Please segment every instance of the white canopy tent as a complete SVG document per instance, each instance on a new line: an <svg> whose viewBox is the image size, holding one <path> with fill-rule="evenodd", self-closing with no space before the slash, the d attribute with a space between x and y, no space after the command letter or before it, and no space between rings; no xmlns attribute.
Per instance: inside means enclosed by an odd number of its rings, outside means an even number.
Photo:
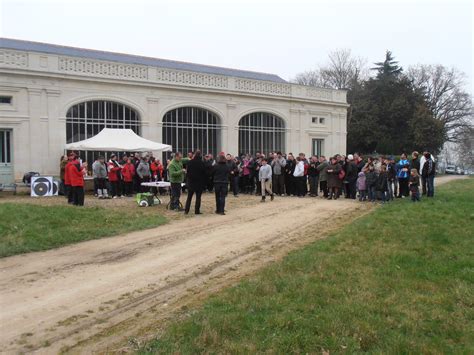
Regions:
<svg viewBox="0 0 474 355"><path fill-rule="evenodd" d="M112 151L135 152L148 152L171 151L173 146L160 143L154 142L138 136L135 132L130 129L115 129L105 128L94 136L88 139L68 144L65 147L66 150L93 151Z"/></svg>

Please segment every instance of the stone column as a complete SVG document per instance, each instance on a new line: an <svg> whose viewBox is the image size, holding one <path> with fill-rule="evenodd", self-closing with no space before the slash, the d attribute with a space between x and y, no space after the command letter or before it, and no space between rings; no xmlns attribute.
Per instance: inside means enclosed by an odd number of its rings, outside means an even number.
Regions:
<svg viewBox="0 0 474 355"><path fill-rule="evenodd" d="M300 120L299 109L295 108L291 108L289 112L289 120L286 135L287 136L286 141L286 153L292 152L292 153L297 155L299 151L300 147L300 134L301 130L300 128L301 124Z"/></svg>
<svg viewBox="0 0 474 355"><path fill-rule="evenodd" d="M144 129L143 133L143 137L157 142L162 142L161 128L158 123L161 122L161 118L158 117L159 111L158 113L159 105L159 99L152 97L147 97L146 114L146 121L147 125L146 134Z"/></svg>
<svg viewBox="0 0 474 355"><path fill-rule="evenodd" d="M238 121L240 118L235 117L236 113L236 103L227 103L226 108L226 118L222 118L222 123L227 122L227 126L223 124L221 136L222 138L221 146L221 150L225 152L230 154L235 155L239 154L238 139Z"/></svg>
<svg viewBox="0 0 474 355"><path fill-rule="evenodd" d="M339 120L338 116L332 113L328 116L330 117L330 121L329 130L330 128L329 143L330 148L329 152L329 156L334 156L337 152L338 154L339 146Z"/></svg>
<svg viewBox="0 0 474 355"><path fill-rule="evenodd" d="M29 123L29 166L26 170L35 171L42 173L42 159L37 155L41 154L42 147L47 144L47 137L41 137L41 89L33 88L28 88L28 101Z"/></svg>
<svg viewBox="0 0 474 355"><path fill-rule="evenodd" d="M66 143L65 137L66 135L65 124L60 124L60 111L59 102L60 90L46 90L47 100L48 133L49 138L48 151L48 158L44 167L47 172L57 174L59 159L64 151L64 146Z"/></svg>
<svg viewBox="0 0 474 355"><path fill-rule="evenodd" d="M341 153L348 154L352 154L349 152L347 152L347 115L346 113L342 113L338 116L340 117L341 130L340 141L340 145Z"/></svg>
<svg viewBox="0 0 474 355"><path fill-rule="evenodd" d="M307 110L305 110L301 109L300 111L299 109L299 122L300 126L299 143L299 149L298 153L303 152L301 153L305 153L308 158L311 154L311 141L310 137L307 132L308 126L309 128L308 119L308 114Z"/></svg>

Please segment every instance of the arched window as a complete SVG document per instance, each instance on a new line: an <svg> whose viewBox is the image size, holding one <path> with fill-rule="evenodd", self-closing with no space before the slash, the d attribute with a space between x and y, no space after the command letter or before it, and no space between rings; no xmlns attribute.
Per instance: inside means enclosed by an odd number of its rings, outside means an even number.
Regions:
<svg viewBox="0 0 474 355"><path fill-rule="evenodd" d="M203 154L212 154L215 156L220 148L220 133L221 127L219 119L217 115L210 111L199 107L181 107L168 111L163 118L162 129L163 143L172 145L174 152L179 151L186 155L189 151L201 150Z"/></svg>
<svg viewBox="0 0 474 355"><path fill-rule="evenodd" d="M285 125L283 120L279 117L273 114L265 112L255 112L242 117L239 122L239 154L246 154L248 153L254 155L257 151L266 154L271 152L278 151L284 152L285 148Z"/></svg>
<svg viewBox="0 0 474 355"><path fill-rule="evenodd" d="M135 133L140 134L140 118L138 112L126 105L112 101L98 100L92 100L79 103L69 108L66 114L66 139L67 143L75 142L90 138L96 135L104 128L132 129ZM95 158L100 154L97 152L87 152L81 157L88 161L90 166ZM118 154L123 152L114 152Z"/></svg>

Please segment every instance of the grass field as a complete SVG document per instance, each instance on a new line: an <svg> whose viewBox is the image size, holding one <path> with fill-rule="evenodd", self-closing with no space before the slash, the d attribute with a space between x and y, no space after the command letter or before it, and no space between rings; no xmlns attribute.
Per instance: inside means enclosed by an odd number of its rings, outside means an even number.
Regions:
<svg viewBox="0 0 474 355"><path fill-rule="evenodd" d="M0 208L0 257L54 248L82 241L116 235L122 233L155 227L166 222L165 216L144 214L139 210L135 209L125 210L109 209L97 207L78 208L71 206L41 206L29 204L11 203L1 203Z"/></svg>
<svg viewBox="0 0 474 355"><path fill-rule="evenodd" d="M438 189L436 198L416 204L403 200L381 207L329 237L290 254L282 262L273 264L256 275L210 298L201 308L182 315L181 320L172 324L155 340L142 347L140 353L253 353L257 352L280 353L352 353L357 352L384 353L474 353L474 179L453 182Z"/></svg>

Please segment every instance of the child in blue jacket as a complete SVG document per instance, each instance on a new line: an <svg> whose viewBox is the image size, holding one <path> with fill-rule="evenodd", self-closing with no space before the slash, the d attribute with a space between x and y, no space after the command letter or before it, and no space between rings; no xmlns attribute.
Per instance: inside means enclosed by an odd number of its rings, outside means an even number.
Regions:
<svg viewBox="0 0 474 355"><path fill-rule="evenodd" d="M408 186L410 174L409 170L410 166L410 162L407 159L407 157L405 153L403 153L400 160L397 164L397 175L399 186L399 193L398 198L404 197L408 197L409 195L409 190Z"/></svg>

